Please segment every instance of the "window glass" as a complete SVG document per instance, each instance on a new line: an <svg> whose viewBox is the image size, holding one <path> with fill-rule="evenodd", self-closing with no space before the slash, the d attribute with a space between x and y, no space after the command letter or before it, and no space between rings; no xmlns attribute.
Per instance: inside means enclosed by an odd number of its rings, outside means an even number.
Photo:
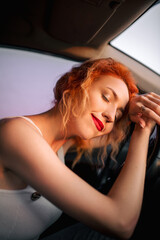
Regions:
<svg viewBox="0 0 160 240"><path fill-rule="evenodd" d="M135 22L121 34L109 43L112 45L112 46L123 52L138 61L152 70L158 74L160 74L160 24L159 26L160 20L160 1L158 1Z"/></svg>
<svg viewBox="0 0 160 240"><path fill-rule="evenodd" d="M27 50L14 49L8 48L0 47L0 118L10 116L34 114L45 111L53 107L53 103L54 99L53 89L57 81L61 75L70 70L73 66L78 64L78 62L63 58L51 55L44 54Z"/></svg>

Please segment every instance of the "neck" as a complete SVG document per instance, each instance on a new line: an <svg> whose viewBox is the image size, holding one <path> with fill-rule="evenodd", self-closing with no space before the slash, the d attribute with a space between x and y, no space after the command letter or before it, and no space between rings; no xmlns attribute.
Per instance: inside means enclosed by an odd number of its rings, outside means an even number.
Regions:
<svg viewBox="0 0 160 240"><path fill-rule="evenodd" d="M58 108L54 107L48 111L37 115L31 116L30 117L37 125L40 128L45 139L55 152L66 142L66 140L64 136L63 125L61 113L59 112Z"/></svg>

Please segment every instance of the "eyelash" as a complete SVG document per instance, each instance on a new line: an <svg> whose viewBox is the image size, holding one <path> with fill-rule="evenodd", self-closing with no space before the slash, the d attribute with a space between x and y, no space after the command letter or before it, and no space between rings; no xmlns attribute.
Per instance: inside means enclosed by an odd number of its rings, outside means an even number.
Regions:
<svg viewBox="0 0 160 240"><path fill-rule="evenodd" d="M102 95L103 99L109 103L111 101L104 95ZM121 117L115 116L115 122L118 122L119 121Z"/></svg>
<svg viewBox="0 0 160 240"><path fill-rule="evenodd" d="M108 98L104 95L102 95L104 100L107 100L105 101L110 102Z"/></svg>

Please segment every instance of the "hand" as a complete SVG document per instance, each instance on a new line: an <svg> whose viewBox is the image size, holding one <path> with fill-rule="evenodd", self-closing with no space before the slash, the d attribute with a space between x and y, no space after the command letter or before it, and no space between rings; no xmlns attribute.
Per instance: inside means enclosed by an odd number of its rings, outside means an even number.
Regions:
<svg viewBox="0 0 160 240"><path fill-rule="evenodd" d="M160 95L158 95L154 93L150 92L152 93L148 93L140 95L136 95L130 100L129 109L129 116L130 120L134 122L139 124L142 128L147 127L145 126L154 122L160 125Z"/></svg>

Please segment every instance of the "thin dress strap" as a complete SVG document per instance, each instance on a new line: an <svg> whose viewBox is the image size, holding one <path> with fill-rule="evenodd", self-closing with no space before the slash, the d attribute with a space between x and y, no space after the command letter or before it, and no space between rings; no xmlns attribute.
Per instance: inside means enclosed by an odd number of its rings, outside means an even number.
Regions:
<svg viewBox="0 0 160 240"><path fill-rule="evenodd" d="M41 135L42 137L43 135L41 131L33 121L27 117L21 116L19 117L22 118L26 120L32 124L39 132Z"/></svg>

